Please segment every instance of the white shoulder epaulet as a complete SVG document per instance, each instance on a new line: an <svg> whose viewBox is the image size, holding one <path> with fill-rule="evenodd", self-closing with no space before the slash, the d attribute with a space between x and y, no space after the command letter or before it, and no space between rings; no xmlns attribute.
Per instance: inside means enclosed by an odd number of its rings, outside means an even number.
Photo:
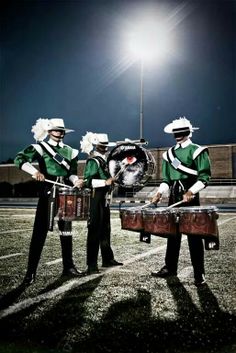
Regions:
<svg viewBox="0 0 236 353"><path fill-rule="evenodd" d="M78 156L79 152L77 149L72 149L72 159L76 158Z"/></svg>
<svg viewBox="0 0 236 353"><path fill-rule="evenodd" d="M38 153L42 156L43 155L43 151L42 147L38 144L31 144Z"/></svg>
<svg viewBox="0 0 236 353"><path fill-rule="evenodd" d="M70 146L66 144L64 144L64 146L72 150L72 153L71 158L73 159L77 157L79 153L79 150L75 149L74 149Z"/></svg>
<svg viewBox="0 0 236 353"><path fill-rule="evenodd" d="M165 151L162 156L164 160L166 160L168 163L167 151Z"/></svg>
<svg viewBox="0 0 236 353"><path fill-rule="evenodd" d="M204 150L207 150L207 146L200 146L194 151L193 156L193 160L197 158Z"/></svg>

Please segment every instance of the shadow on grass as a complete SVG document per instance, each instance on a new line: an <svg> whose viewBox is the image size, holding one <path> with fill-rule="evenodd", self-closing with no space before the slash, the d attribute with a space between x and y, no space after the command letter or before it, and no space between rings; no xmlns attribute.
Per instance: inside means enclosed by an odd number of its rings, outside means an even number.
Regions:
<svg viewBox="0 0 236 353"><path fill-rule="evenodd" d="M84 302L90 297L101 281L102 275L84 284L65 293L60 300L56 300L54 305L52 300L50 303L46 300L42 302L34 304L18 313L9 316L1 320L0 329L1 342L0 347L0 352L9 353L29 352L40 353L57 352L55 353L65 352L64 347L70 347L70 340L68 335L77 327L81 327L84 321ZM56 281L46 288L51 291L58 284L62 281ZM41 291L46 293L46 290Z"/></svg>
<svg viewBox="0 0 236 353"><path fill-rule="evenodd" d="M91 302L90 317L84 310L89 310L85 303L91 296L101 281L102 276L88 282L65 293L61 299L54 304L45 302L43 310L34 318L28 307L29 320L22 326L17 326L14 316L6 319L0 331L3 335L3 342L11 342L11 348L6 350L6 343L4 353L17 353L21 352L30 353L68 352L79 353L148 353L188 353L192 352L197 353L204 352L233 353L232 346L235 342L235 316L224 312L220 309L217 300L207 285L196 289L199 299L198 307L194 304L190 295L178 278L167 279L167 284L175 303L175 310L171 299L170 301L169 312L163 312L161 301L161 292L156 292L155 308L150 292L144 289L138 289L135 297L110 304L108 311L101 318L96 320L97 314ZM26 314L21 312L17 317L17 322L24 322ZM107 304L107 297L100 297L98 300ZM98 308L103 305L99 303Z"/></svg>
<svg viewBox="0 0 236 353"><path fill-rule="evenodd" d="M107 313L99 323L94 325L90 335L84 341L76 342L73 346L72 352L103 353L101 352L124 353L134 352L139 353L148 352L163 353L167 352L171 353L198 352L223 352L235 352L232 346L236 344L235 335L235 316L225 313L221 310L215 297L208 286L197 289L200 303L202 309L197 308L194 304L190 296L177 277L175 280L167 280L167 283L176 304L177 310L177 319L159 318L152 316L151 297L150 292L143 290L138 291L136 298L119 302L112 305Z"/></svg>
<svg viewBox="0 0 236 353"><path fill-rule="evenodd" d="M22 282L18 287L10 291L6 294L0 297L0 310L2 310L8 307L13 304L24 291L25 291L26 287Z"/></svg>

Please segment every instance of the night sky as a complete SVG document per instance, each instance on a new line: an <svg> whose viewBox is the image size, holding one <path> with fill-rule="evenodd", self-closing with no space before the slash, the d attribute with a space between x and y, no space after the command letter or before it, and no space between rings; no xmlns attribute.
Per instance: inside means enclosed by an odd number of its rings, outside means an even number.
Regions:
<svg viewBox="0 0 236 353"><path fill-rule="evenodd" d="M160 22L164 21L169 27L168 35L172 45L165 58L144 64L144 122L143 137L150 142L148 147L165 147L174 144L172 136L163 132L164 126L179 116L185 116L191 120L193 126L201 127L199 131L194 133L193 141L203 145L236 143L235 121L236 111L236 40L235 36L236 22L236 2L224 0L168 1L123 1L119 0L55 1L9 1L1 4L1 52L0 63L1 75L0 98L1 109L0 116L1 122L0 161L5 161L9 158L13 158L18 151L34 141L31 128L39 117L63 117L67 127L76 131L66 136L65 142L76 148L80 147L79 141L87 131L108 133L110 140L117 141L125 138L138 139L140 135L139 126L140 80L140 61L131 57L125 44L129 29L148 15ZM82 153L80 158L87 157Z"/></svg>

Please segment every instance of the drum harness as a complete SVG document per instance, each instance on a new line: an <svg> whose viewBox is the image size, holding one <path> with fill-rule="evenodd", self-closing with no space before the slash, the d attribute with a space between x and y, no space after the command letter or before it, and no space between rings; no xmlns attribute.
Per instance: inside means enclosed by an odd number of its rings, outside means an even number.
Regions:
<svg viewBox="0 0 236 353"><path fill-rule="evenodd" d="M190 168L177 158L174 149L176 147L172 146L167 152L167 158L169 162L172 166L175 169L183 173L193 177L195 176L195 178L198 174L197 170ZM182 196L185 191L186 193L187 185L183 185L185 184L184 181L178 180L174 180L172 185L171 186L171 191L172 197L175 197L176 188L178 188L178 193L182 194Z"/></svg>
<svg viewBox="0 0 236 353"><path fill-rule="evenodd" d="M103 171L109 173L107 164L105 160L102 157L98 156L93 156L95 157L91 157L86 161L90 160L94 160L97 163L98 167L101 167ZM107 187L109 186L105 187L108 188L108 191L107 191L105 196L106 206L109 205L111 200L113 188L111 186ZM92 198L94 198L95 194L96 188L92 188Z"/></svg>
<svg viewBox="0 0 236 353"><path fill-rule="evenodd" d="M49 214L48 229L49 231L53 231L55 213L56 213L57 190L57 186L62 186L70 188L72 188L64 183L64 179L63 175L58 177L57 176L55 181L49 179L45 179L46 182L51 183L53 184L52 189L48 191L49 197ZM68 172L70 168L69 161L67 160L53 149L49 144L44 141L43 141L39 143L39 144L46 153L63 168Z"/></svg>

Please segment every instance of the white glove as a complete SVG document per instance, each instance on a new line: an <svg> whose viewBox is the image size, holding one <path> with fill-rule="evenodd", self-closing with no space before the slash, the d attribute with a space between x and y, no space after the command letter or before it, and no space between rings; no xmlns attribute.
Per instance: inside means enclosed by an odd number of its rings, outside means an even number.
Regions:
<svg viewBox="0 0 236 353"><path fill-rule="evenodd" d="M80 188L79 189L83 187L84 182L83 179L77 179L76 181L75 179L73 183L74 187Z"/></svg>

